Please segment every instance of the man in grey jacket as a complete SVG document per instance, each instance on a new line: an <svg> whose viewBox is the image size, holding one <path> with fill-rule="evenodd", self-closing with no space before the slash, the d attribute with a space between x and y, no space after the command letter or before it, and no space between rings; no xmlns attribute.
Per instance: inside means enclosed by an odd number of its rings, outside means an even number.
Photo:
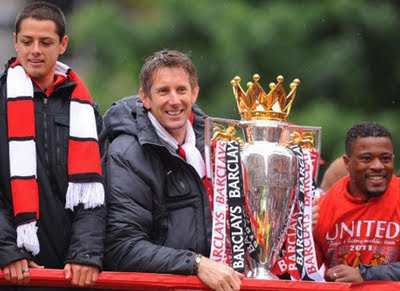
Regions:
<svg viewBox="0 0 400 291"><path fill-rule="evenodd" d="M196 71L190 59L180 52L166 50L155 53L147 59L141 70L140 77L141 84L139 97L126 98L113 105L104 116L106 139L109 145L105 159L108 196L108 216L106 241L105 268L116 271L132 271L196 275L210 288L218 290L239 290L243 275L238 273L228 266L215 262L207 258L210 252L211 222L207 193L202 180L204 176L204 114L195 104L199 90Z"/></svg>

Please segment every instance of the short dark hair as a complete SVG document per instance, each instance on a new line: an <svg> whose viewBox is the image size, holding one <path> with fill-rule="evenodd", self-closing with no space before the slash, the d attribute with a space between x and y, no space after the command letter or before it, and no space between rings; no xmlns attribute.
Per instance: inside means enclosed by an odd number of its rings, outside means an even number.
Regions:
<svg viewBox="0 0 400 291"><path fill-rule="evenodd" d="M357 138L370 137L388 137L392 142L392 137L390 131L380 124L375 122L367 121L356 124L349 129L346 135L345 144L345 149L346 155L350 157L352 150L351 148L353 143Z"/></svg>
<svg viewBox="0 0 400 291"><path fill-rule="evenodd" d="M141 69L140 74L140 85L145 94L150 97L150 90L153 83L153 73L157 70L164 67L170 67L168 68L176 67L184 69L187 73L189 77L189 81L192 88L196 87L198 83L197 78L197 74L194 66L189 56L185 54L178 51L172 50L163 50L155 53L151 56L147 58L144 64Z"/></svg>
<svg viewBox="0 0 400 291"><path fill-rule="evenodd" d="M61 41L65 34L65 24L66 22L65 17L61 9L55 5L51 3L45 2L34 2L30 4L23 8L23 9L18 15L16 19L15 26L15 33L18 34L20 30L21 23L24 19L31 18L38 20L49 20L54 22L56 26L56 32L59 36L60 40Z"/></svg>

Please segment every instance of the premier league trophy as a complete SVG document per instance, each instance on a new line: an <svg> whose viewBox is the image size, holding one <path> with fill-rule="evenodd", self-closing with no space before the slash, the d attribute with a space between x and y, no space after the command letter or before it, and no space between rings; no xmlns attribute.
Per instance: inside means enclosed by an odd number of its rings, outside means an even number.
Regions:
<svg viewBox="0 0 400 291"><path fill-rule="evenodd" d="M234 244L241 241L233 235L241 233L236 229L239 223L231 218L238 216L231 210L239 204L230 205L230 186L233 182L229 180L229 176L234 177L234 173L227 173L227 193L220 190L217 185L222 185L223 167L220 163L219 148L226 143L226 169L233 168L229 163L231 142L235 142L240 145L241 174L243 193L243 235L246 248L249 254L249 263L246 268L247 277L261 279L275 279L279 278L270 271L277 259L285 238L286 229L297 198L296 193L298 182L298 159L294 153L289 147L294 144L304 146L308 141L311 145L314 141L314 134L309 134L306 139L303 132L297 128L291 129L286 121L296 94L296 89L300 82L297 78L290 85L290 91L287 95L282 84L283 76L278 76L277 83L271 83L269 93L265 93L259 83L260 77L254 74L252 82L247 83L248 90L245 92L240 85L240 77L235 77L231 83L241 117L241 121L215 118L208 119L206 132L211 133L209 137L211 141L206 149L206 159L208 155L209 172L214 184L214 196L225 193L228 201L227 228L223 232L214 227L218 222L213 221L213 239L211 257L216 253L218 245L216 239L219 233L231 233L230 250L224 250L228 258L221 260L230 263L233 267L242 265L236 261L240 258L239 244ZM212 203L214 217L220 215L215 210L222 199L217 196ZM242 128L244 142L236 135ZM220 123L225 123L229 126L223 127Z"/></svg>

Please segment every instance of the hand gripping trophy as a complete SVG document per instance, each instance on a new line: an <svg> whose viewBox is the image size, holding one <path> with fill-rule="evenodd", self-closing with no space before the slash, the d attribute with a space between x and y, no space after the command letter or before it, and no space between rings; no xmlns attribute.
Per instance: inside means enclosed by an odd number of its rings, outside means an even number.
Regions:
<svg viewBox="0 0 400 291"><path fill-rule="evenodd" d="M282 76L277 76L277 82L269 85L270 90L267 94L259 83L260 77L256 73L253 77L254 82L248 82L246 93L240 85L240 77L235 77L231 82L235 98L241 117L240 121L218 118L209 118L206 123L206 157L208 172L213 184L213 194L210 200L213 212L213 228L211 258L229 264L239 272L246 272L248 277L262 279L277 279L275 265L278 260L281 265L293 262L290 266L296 270L296 274L292 272L292 278L297 279L309 277L307 262L312 262L316 266L315 251L314 258L307 258L303 248L312 241L311 230L311 203L314 193L314 182L317 173L320 144L320 127L291 126L286 122L300 82L297 78L290 85L290 92L286 95ZM294 237L290 242L299 242L292 247L285 238L294 231ZM236 136L242 132L244 139ZM278 258L283 255L288 258Z"/></svg>

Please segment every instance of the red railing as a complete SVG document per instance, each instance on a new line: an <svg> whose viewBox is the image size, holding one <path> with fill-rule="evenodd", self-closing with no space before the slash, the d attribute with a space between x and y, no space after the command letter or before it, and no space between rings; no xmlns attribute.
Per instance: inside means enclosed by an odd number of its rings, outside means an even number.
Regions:
<svg viewBox="0 0 400 291"><path fill-rule="evenodd" d="M141 290L208 290L206 286L195 276L186 276L159 274L119 272L102 272L99 276L94 288L99 289ZM338 290L382 290L386 291L395 290L400 290L400 282L374 281L357 284L346 283L318 282L293 281L279 280L264 280L244 279L242 283L241 290L315 290L333 291ZM61 270L47 269L31 269L29 286L56 287L71 287L70 281L64 278L64 272ZM0 270L0 285L9 285L9 282L4 279L4 274Z"/></svg>

